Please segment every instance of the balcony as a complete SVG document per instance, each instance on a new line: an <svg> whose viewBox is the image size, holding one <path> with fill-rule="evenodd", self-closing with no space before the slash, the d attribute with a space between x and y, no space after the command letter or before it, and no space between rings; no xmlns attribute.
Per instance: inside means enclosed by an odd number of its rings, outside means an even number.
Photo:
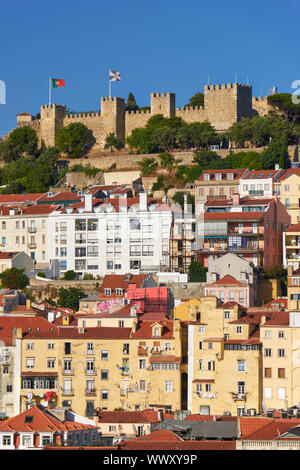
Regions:
<svg viewBox="0 0 300 470"><path fill-rule="evenodd" d="M29 248L31 249L35 249L37 245L35 244L37 243L29 243Z"/></svg>
<svg viewBox="0 0 300 470"><path fill-rule="evenodd" d="M97 373L95 369L85 369L85 375L92 376L97 375Z"/></svg>
<svg viewBox="0 0 300 470"><path fill-rule="evenodd" d="M97 396L97 393L95 389L86 389L85 394L87 396L95 396L93 397Z"/></svg>
<svg viewBox="0 0 300 470"><path fill-rule="evenodd" d="M246 401L246 393L237 393L231 392L233 400L236 401Z"/></svg>
<svg viewBox="0 0 300 470"><path fill-rule="evenodd" d="M74 390L72 389L66 389L65 391L65 389L61 391L63 397L64 396L74 396Z"/></svg>
<svg viewBox="0 0 300 470"><path fill-rule="evenodd" d="M74 374L74 370L69 370L67 369L62 371L62 375L67 376L73 376Z"/></svg>
<svg viewBox="0 0 300 470"><path fill-rule="evenodd" d="M264 191L262 190L249 190L249 195L258 196L262 196L264 195Z"/></svg>
<svg viewBox="0 0 300 470"><path fill-rule="evenodd" d="M36 233L37 230L36 227L28 227L28 232L31 233Z"/></svg>
<svg viewBox="0 0 300 470"><path fill-rule="evenodd" d="M257 252L258 250L260 251L263 249L253 246L254 245L245 246L231 245L233 246L228 246L228 252Z"/></svg>

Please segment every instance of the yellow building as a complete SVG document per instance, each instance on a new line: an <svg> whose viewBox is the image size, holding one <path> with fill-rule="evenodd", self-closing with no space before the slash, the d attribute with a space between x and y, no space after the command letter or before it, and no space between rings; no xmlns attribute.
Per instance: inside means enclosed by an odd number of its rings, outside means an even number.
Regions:
<svg viewBox="0 0 300 470"><path fill-rule="evenodd" d="M209 414L217 414L230 413L234 415L242 415L248 413L256 413L261 410L261 347L257 327L257 321L247 316L243 316L240 307L234 302L220 305L216 297L212 296L201 297L200 314L200 320L189 321L188 332L188 355L189 359L188 370L188 408L192 413Z"/></svg>
<svg viewBox="0 0 300 470"><path fill-rule="evenodd" d="M140 321L136 319L130 327L109 326L89 327L78 326L58 327L49 323L49 332L28 331L22 341L21 388L21 410L25 409L31 401L38 403L42 401L51 401L58 406L70 406L75 413L92 417L96 408L111 410L118 408L129 410L145 409L151 404L165 405L170 410L181 410L181 326L179 320Z"/></svg>
<svg viewBox="0 0 300 470"><path fill-rule="evenodd" d="M291 217L291 224L297 224L300 220L300 169L296 168L291 168L283 171L281 175L274 183L274 189L282 203L285 206L288 213Z"/></svg>
<svg viewBox="0 0 300 470"><path fill-rule="evenodd" d="M195 319L195 314L197 319L197 313L200 313L200 300L196 298L192 298L192 299L187 300L182 303L176 307L175 306L174 311L173 318L179 319L184 322L189 321Z"/></svg>
<svg viewBox="0 0 300 470"><path fill-rule="evenodd" d="M299 268L300 264L300 223L291 226L283 232L283 262L285 267L289 269L289 265L295 270Z"/></svg>

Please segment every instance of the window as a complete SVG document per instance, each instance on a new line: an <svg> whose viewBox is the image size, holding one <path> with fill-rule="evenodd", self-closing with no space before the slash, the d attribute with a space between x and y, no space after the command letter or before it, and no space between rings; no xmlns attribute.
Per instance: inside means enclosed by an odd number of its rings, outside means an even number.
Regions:
<svg viewBox="0 0 300 470"><path fill-rule="evenodd" d="M104 295L106 296L110 296L111 294L111 289L109 288L105 288L104 291Z"/></svg>
<svg viewBox="0 0 300 470"><path fill-rule="evenodd" d="M245 372L246 370L246 361L243 360L239 360L238 362L238 366L237 368L239 372Z"/></svg>
<svg viewBox="0 0 300 470"><path fill-rule="evenodd" d="M270 348L265 348L264 352L264 356L267 357L272 357L272 349Z"/></svg>
<svg viewBox="0 0 300 470"><path fill-rule="evenodd" d="M53 358L47 358L47 368L55 368L55 359Z"/></svg>
<svg viewBox="0 0 300 470"><path fill-rule="evenodd" d="M278 349L278 357L285 357L285 349Z"/></svg>
<svg viewBox="0 0 300 470"><path fill-rule="evenodd" d="M211 384L205 384L205 391L207 392L211 392Z"/></svg>
<svg viewBox="0 0 300 470"><path fill-rule="evenodd" d="M104 400L108 400L108 390L101 390L101 399Z"/></svg>
<svg viewBox="0 0 300 470"><path fill-rule="evenodd" d="M87 345L87 354L94 354L94 343L90 342L88 342Z"/></svg>
<svg viewBox="0 0 300 470"><path fill-rule="evenodd" d="M116 426L114 425L109 425L109 432L116 432Z"/></svg>
<svg viewBox="0 0 300 470"><path fill-rule="evenodd" d="M10 435L3 435L3 441L2 439L3 446L7 446L11 445L12 440L10 439L12 439Z"/></svg>
<svg viewBox="0 0 300 470"><path fill-rule="evenodd" d="M288 207L290 206L290 199L289 198L285 198L285 206Z"/></svg>
<svg viewBox="0 0 300 470"><path fill-rule="evenodd" d="M103 370L102 368L101 373L101 380L108 380L109 374L108 370Z"/></svg>
<svg viewBox="0 0 300 470"><path fill-rule="evenodd" d="M289 185L285 185L284 188L284 189L287 193L288 191L289 193L290 187Z"/></svg>
<svg viewBox="0 0 300 470"><path fill-rule="evenodd" d="M160 335L160 328L156 327L155 326L153 336L155 337L159 337Z"/></svg>
<svg viewBox="0 0 300 470"><path fill-rule="evenodd" d="M146 369L146 359L139 359L139 369L142 370L142 369Z"/></svg>
<svg viewBox="0 0 300 470"><path fill-rule="evenodd" d="M214 361L208 361L208 370L212 371L215 370L215 365Z"/></svg>
<svg viewBox="0 0 300 470"><path fill-rule="evenodd" d="M277 390L277 398L280 400L285 400L286 398L286 389L283 387L278 387Z"/></svg>
<svg viewBox="0 0 300 470"><path fill-rule="evenodd" d="M13 390L12 385L7 385L6 388L6 392L12 392Z"/></svg>
<svg viewBox="0 0 300 470"><path fill-rule="evenodd" d="M265 378L271 378L272 376L272 369L270 368L266 368L264 369L265 373L264 374Z"/></svg>
<svg viewBox="0 0 300 470"><path fill-rule="evenodd" d="M196 385L196 389L197 393L201 393L202 391L202 384L201 383L197 383Z"/></svg>
<svg viewBox="0 0 300 470"><path fill-rule="evenodd" d="M265 387L264 390L264 398L267 399L272 399L272 387Z"/></svg>
<svg viewBox="0 0 300 470"><path fill-rule="evenodd" d="M123 346L123 354L128 355L129 353L129 343L124 343Z"/></svg>
<svg viewBox="0 0 300 470"><path fill-rule="evenodd" d="M34 367L34 358L27 358L26 361L26 368L31 369L35 368Z"/></svg>
<svg viewBox="0 0 300 470"><path fill-rule="evenodd" d="M199 326L199 333L203 334L204 332L205 334L205 327L201 326L200 328Z"/></svg>
<svg viewBox="0 0 300 470"><path fill-rule="evenodd" d="M266 330L265 333L265 338L267 339L271 339L272 337L272 332L270 330Z"/></svg>
<svg viewBox="0 0 300 470"><path fill-rule="evenodd" d="M138 384L138 388L139 392L145 392L146 390L146 381L144 380L139 380Z"/></svg>
<svg viewBox="0 0 300 470"><path fill-rule="evenodd" d="M33 350L34 348L34 344L35 343L31 342L26 344L26 348L29 350Z"/></svg>
<svg viewBox="0 0 300 470"><path fill-rule="evenodd" d="M123 293L123 289L119 288L116 289L116 294L117 296L121 296Z"/></svg>
<svg viewBox="0 0 300 470"><path fill-rule="evenodd" d="M243 381L239 381L238 384L238 394L245 394L245 382Z"/></svg>
<svg viewBox="0 0 300 470"><path fill-rule="evenodd" d="M172 392L173 390L173 381L171 380L166 380L165 383L165 391L168 392Z"/></svg>
<svg viewBox="0 0 300 470"><path fill-rule="evenodd" d="M113 261L112 260L108 260L107 263L107 269L113 269Z"/></svg>
<svg viewBox="0 0 300 470"><path fill-rule="evenodd" d="M108 360L108 351L106 350L101 350L101 360Z"/></svg>
<svg viewBox="0 0 300 470"><path fill-rule="evenodd" d="M279 331L278 334L278 338L282 338L280 339L284 338L284 331Z"/></svg>
<svg viewBox="0 0 300 470"><path fill-rule="evenodd" d="M230 311L224 311L224 319L230 319Z"/></svg>
<svg viewBox="0 0 300 470"><path fill-rule="evenodd" d="M285 369L283 368L278 368L278 378L285 378Z"/></svg>
<svg viewBox="0 0 300 470"><path fill-rule="evenodd" d="M9 366L3 366L3 374L8 374L9 372Z"/></svg>
<svg viewBox="0 0 300 470"><path fill-rule="evenodd" d="M213 349L213 343L209 342L208 345L208 349Z"/></svg>
<svg viewBox="0 0 300 470"><path fill-rule="evenodd" d="M199 359L199 370L202 370L203 368L203 359Z"/></svg>
<svg viewBox="0 0 300 470"><path fill-rule="evenodd" d="M64 354L71 354L71 344L70 342L66 342L65 344L64 342Z"/></svg>
<svg viewBox="0 0 300 470"><path fill-rule="evenodd" d="M234 291L231 290L229 296L229 301L234 301L235 300Z"/></svg>
<svg viewBox="0 0 300 470"><path fill-rule="evenodd" d="M236 332L237 334L241 334L242 332L242 326L238 325L236 328Z"/></svg>
<svg viewBox="0 0 300 470"><path fill-rule="evenodd" d="M118 325L120 328L124 328L124 321L122 320L121 319L118 323Z"/></svg>

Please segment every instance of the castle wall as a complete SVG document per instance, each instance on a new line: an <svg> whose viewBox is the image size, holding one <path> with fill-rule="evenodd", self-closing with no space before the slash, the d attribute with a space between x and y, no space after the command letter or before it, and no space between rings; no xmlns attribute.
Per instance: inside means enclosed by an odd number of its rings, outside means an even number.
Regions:
<svg viewBox="0 0 300 470"><path fill-rule="evenodd" d="M151 112L149 110L141 111L137 111L126 111L125 116L125 138L130 135L131 135L133 129L145 127L148 121L151 116Z"/></svg>
<svg viewBox="0 0 300 470"><path fill-rule="evenodd" d="M268 112L273 108L268 104L267 99L267 97L263 97L259 96L261 97L253 97L252 100L252 116L261 115L259 116L264 116L268 114Z"/></svg>
<svg viewBox="0 0 300 470"><path fill-rule="evenodd" d="M63 122L64 128L72 123L81 123L85 125L92 133L96 141L95 148L99 147L99 145L105 141L104 132L100 113L91 114L87 113L89 114L85 114L65 115Z"/></svg>
<svg viewBox="0 0 300 470"><path fill-rule="evenodd" d="M207 116L207 110L203 107L195 107L189 106L191 107L181 108L176 108L176 116L181 118L187 123L199 122L203 122L208 119Z"/></svg>

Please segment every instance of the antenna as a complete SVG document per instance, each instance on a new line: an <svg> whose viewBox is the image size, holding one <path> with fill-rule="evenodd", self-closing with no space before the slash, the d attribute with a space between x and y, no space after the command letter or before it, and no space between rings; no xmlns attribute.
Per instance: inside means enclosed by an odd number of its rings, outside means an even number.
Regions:
<svg viewBox="0 0 300 470"><path fill-rule="evenodd" d="M249 78L247 74L246 81L247 85L249 85Z"/></svg>
<svg viewBox="0 0 300 470"><path fill-rule="evenodd" d="M210 83L210 76L208 74L208 86Z"/></svg>
<svg viewBox="0 0 300 470"><path fill-rule="evenodd" d="M235 71L235 83L237 83L237 73Z"/></svg>

